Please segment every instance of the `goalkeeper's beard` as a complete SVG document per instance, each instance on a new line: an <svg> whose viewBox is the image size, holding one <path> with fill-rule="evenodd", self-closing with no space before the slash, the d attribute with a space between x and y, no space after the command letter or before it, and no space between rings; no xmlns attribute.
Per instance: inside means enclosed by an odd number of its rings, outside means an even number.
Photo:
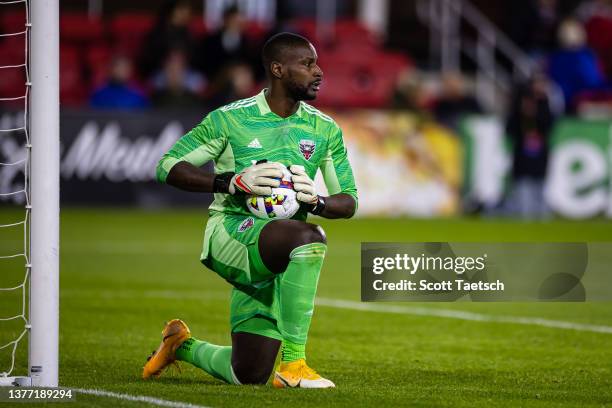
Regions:
<svg viewBox="0 0 612 408"><path fill-rule="evenodd" d="M312 100L316 99L316 93L309 93L310 88L310 84L306 85L303 85L299 83L290 75L288 79L287 86L287 90L290 97L296 101L308 100Z"/></svg>

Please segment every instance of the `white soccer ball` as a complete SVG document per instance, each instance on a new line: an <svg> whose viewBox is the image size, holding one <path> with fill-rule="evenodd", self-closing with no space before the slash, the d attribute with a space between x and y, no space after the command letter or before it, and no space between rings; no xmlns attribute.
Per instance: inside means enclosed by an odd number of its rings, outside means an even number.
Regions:
<svg viewBox="0 0 612 408"><path fill-rule="evenodd" d="M287 168L283 166L283 176L280 181L280 185L276 188L272 188L272 194L268 196L263 196L251 195L246 198L246 205L252 214L259 218L270 219L287 219L292 217L299 209L299 202L297 201L296 194L291 181L291 174Z"/></svg>

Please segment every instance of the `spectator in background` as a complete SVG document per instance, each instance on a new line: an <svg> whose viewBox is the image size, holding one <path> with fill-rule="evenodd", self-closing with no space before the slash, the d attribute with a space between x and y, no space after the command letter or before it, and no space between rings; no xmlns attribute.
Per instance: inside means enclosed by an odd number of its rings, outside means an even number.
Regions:
<svg viewBox="0 0 612 408"><path fill-rule="evenodd" d="M195 107L202 105L202 100L199 95L203 90L205 83L204 78L198 73L189 68L186 52L180 50L175 50L170 52L164 63L162 71L158 73L154 80L154 85L156 89L152 96L152 102L154 107L180 109Z"/></svg>
<svg viewBox="0 0 612 408"><path fill-rule="evenodd" d="M584 24L587 31L588 43L594 49L603 65L608 78L612 78L612 0L594 0L585 2L577 9L576 14Z"/></svg>
<svg viewBox="0 0 612 408"><path fill-rule="evenodd" d="M113 109L139 109L148 107L148 101L141 91L134 85L130 83L132 76L133 68L131 60L125 56L121 55L117 55L111 61L108 81L94 92L90 99L90 104L92 108Z"/></svg>
<svg viewBox="0 0 612 408"><path fill-rule="evenodd" d="M225 66L221 74L217 76L217 80L211 85L208 93L207 102L211 107L215 108L236 100L251 97L255 90L255 77L253 71L249 65L241 62L237 62Z"/></svg>
<svg viewBox="0 0 612 408"><path fill-rule="evenodd" d="M612 0L590 0L588 1L583 1L578 7L575 14L583 23L587 23L590 20L594 18L601 18L612 19Z"/></svg>
<svg viewBox="0 0 612 408"><path fill-rule="evenodd" d="M549 72L551 77L558 85L563 93L566 109L572 113L575 109L575 98L581 91L596 90L603 88L605 84L604 78L599 68L597 59L594 53L586 44L586 35L583 25L576 19L567 19L560 26L558 35L559 37L560 49L552 54L549 61Z"/></svg>
<svg viewBox="0 0 612 408"><path fill-rule="evenodd" d="M519 7L513 7L515 14L512 20L511 35L515 42L522 48L534 56L538 56L546 54L554 49L556 45L556 35L559 23L561 17L560 13L558 0L529 0Z"/></svg>
<svg viewBox="0 0 612 408"><path fill-rule="evenodd" d="M259 65L259 57L254 55L250 49L244 31L244 20L236 6L232 6L225 10L223 17L223 25L218 31L206 37L200 44L197 49L195 63L197 68L203 72L208 78L213 79L222 72L225 65L231 63L240 62L248 64L254 69L255 64Z"/></svg>
<svg viewBox="0 0 612 408"><path fill-rule="evenodd" d="M192 53L194 45L194 41L189 30L189 22L191 18L191 6L189 0L166 0L159 11L155 24L152 29L147 35L140 55L138 61L138 69L143 78L149 78L153 73L158 72L170 52L175 49L179 49L184 50L187 54L188 59L192 59Z"/></svg>
<svg viewBox="0 0 612 408"><path fill-rule="evenodd" d="M446 126L452 129L457 129L460 123L461 118L467 114L472 114L481 113L482 109L475 97L469 94L466 89L465 79L460 72L447 72L442 74L442 83L441 94L436 103L434 109L434 113L437 120Z"/></svg>
<svg viewBox="0 0 612 408"><path fill-rule="evenodd" d="M512 100L510 113L507 121L506 132L513 145L513 166L512 171L513 185L508 208L524 217L544 217L549 213L543 197L543 190L548 162L549 148L549 138L554 118L551 112L548 95L549 81L543 74L536 74L526 85L518 87Z"/></svg>

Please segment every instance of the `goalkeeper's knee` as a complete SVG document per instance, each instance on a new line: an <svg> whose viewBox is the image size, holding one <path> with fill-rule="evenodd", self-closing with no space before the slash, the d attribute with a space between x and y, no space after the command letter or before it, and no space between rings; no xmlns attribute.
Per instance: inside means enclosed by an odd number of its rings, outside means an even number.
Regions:
<svg viewBox="0 0 612 408"><path fill-rule="evenodd" d="M246 384L261 385L266 384L272 372L273 364L263 364L255 362L239 362L235 363L232 363L233 373L237 380L242 384Z"/></svg>

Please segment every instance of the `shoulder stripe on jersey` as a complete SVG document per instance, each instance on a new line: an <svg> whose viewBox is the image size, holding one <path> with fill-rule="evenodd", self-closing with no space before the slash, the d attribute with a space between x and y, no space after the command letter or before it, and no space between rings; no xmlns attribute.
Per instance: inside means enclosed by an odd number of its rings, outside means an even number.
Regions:
<svg viewBox="0 0 612 408"><path fill-rule="evenodd" d="M241 105L249 103L255 100L255 97L250 97L252 98L248 98L236 101L222 107L221 109L223 110L232 109Z"/></svg>
<svg viewBox="0 0 612 408"><path fill-rule="evenodd" d="M317 109L305 103L301 104L306 110L308 112L312 114L314 114L329 122L334 122L334 120L330 117Z"/></svg>
<svg viewBox="0 0 612 408"><path fill-rule="evenodd" d="M252 98L243 99L229 104L222 107L221 106L221 110L225 111L234 109L248 105L252 104L252 102L256 102L255 97L250 97Z"/></svg>
<svg viewBox="0 0 612 408"><path fill-rule="evenodd" d="M252 101L255 100L255 96L251 97L232 102L230 105L241 105Z"/></svg>
<svg viewBox="0 0 612 408"><path fill-rule="evenodd" d="M257 102L256 101L249 103L232 107L221 109L225 112L232 110L235 110L249 107L257 104Z"/></svg>

